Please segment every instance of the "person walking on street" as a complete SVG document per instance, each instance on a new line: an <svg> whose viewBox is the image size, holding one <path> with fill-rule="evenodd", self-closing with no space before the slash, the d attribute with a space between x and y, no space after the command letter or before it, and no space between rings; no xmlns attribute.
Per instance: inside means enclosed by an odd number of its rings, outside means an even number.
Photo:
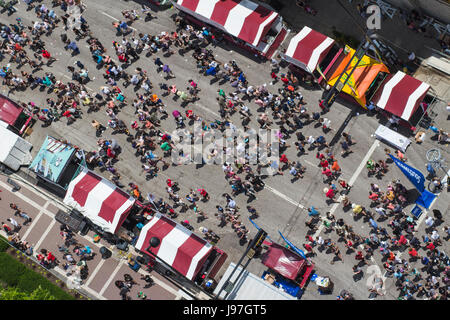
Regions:
<svg viewBox="0 0 450 320"><path fill-rule="evenodd" d="M21 228L20 224L14 219L12 218L8 218L7 221L11 223L13 226L14 227L13 232L18 232Z"/></svg>

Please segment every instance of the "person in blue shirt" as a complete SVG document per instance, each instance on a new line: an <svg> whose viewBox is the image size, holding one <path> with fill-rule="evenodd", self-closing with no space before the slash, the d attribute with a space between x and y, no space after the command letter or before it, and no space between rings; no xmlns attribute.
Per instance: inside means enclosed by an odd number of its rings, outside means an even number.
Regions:
<svg viewBox="0 0 450 320"><path fill-rule="evenodd" d="M124 20L122 23L121 21L118 27L118 31L124 33L128 30L128 26L126 22Z"/></svg>
<svg viewBox="0 0 450 320"><path fill-rule="evenodd" d="M310 206L312 207L308 208L308 215L310 216L314 216L319 214L319 213L315 208L314 206Z"/></svg>
<svg viewBox="0 0 450 320"><path fill-rule="evenodd" d="M239 75L238 80L244 83L246 82L246 79L243 73L241 72Z"/></svg>
<svg viewBox="0 0 450 320"><path fill-rule="evenodd" d="M76 55L74 54L79 54L80 52L80 51L75 41L70 42L67 46L67 48L71 49L72 51L73 49L73 54Z"/></svg>
<svg viewBox="0 0 450 320"><path fill-rule="evenodd" d="M212 75L214 76L217 72L216 68L214 67L209 67L211 68L207 69L205 74L208 75Z"/></svg>

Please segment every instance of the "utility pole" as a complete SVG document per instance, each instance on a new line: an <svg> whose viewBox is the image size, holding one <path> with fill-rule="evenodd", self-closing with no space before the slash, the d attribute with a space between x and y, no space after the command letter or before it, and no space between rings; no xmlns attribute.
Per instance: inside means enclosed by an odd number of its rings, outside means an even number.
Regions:
<svg viewBox="0 0 450 320"><path fill-rule="evenodd" d="M263 229L259 229L258 233L256 235L253 239L229 276L217 294L215 298L216 300L219 299L221 293L225 290L226 294L224 300L226 299L236 283L238 282L243 273L246 269L253 257L257 248L262 245L263 242L267 235L267 233ZM234 282L230 282L230 280L237 269L241 264L246 256L248 260L237 277Z"/></svg>

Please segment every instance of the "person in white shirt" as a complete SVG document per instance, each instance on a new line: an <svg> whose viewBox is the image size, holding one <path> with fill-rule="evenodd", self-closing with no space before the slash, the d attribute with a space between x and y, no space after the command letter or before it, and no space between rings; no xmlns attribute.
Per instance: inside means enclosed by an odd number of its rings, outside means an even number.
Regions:
<svg viewBox="0 0 450 320"><path fill-rule="evenodd" d="M13 218L8 218L7 221L8 221L13 225L15 230L19 229L20 227L19 223Z"/></svg>
<svg viewBox="0 0 450 320"><path fill-rule="evenodd" d="M378 205L375 209L375 210L379 215L383 217L386 216L386 211L382 206Z"/></svg>
<svg viewBox="0 0 450 320"><path fill-rule="evenodd" d="M434 241L438 240L440 236L436 230L433 230L432 234L431 234L430 238Z"/></svg>
<svg viewBox="0 0 450 320"><path fill-rule="evenodd" d="M428 227L432 227L434 223L434 219L430 216L425 220L425 223Z"/></svg>

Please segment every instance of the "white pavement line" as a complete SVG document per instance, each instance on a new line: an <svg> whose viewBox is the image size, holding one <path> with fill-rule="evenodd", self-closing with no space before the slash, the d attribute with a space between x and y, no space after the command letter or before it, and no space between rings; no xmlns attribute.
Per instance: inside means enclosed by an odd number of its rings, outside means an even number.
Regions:
<svg viewBox="0 0 450 320"><path fill-rule="evenodd" d="M55 215L47 210L47 209L41 206L29 198L22 194L17 192L15 192L16 197L17 196L28 203L30 205L41 211L47 215L53 218ZM4 182L0 181L0 185L9 191L12 191L12 188Z"/></svg>
<svg viewBox="0 0 450 320"><path fill-rule="evenodd" d="M155 283L156 284L160 286L167 291L177 296L179 295L178 291L172 288L160 280L153 276L152 277L152 278ZM143 275L149 274L148 273L141 269L139 269L138 272L139 273Z"/></svg>
<svg viewBox="0 0 450 320"><path fill-rule="evenodd" d="M106 282L102 288L99 293L100 295L104 295L103 294L106 290L112 281L115 277L119 270L122 265L124 264L122 260L120 260L119 263Z"/></svg>
<svg viewBox="0 0 450 320"><path fill-rule="evenodd" d="M196 103L195 101L194 106L196 106L214 115L215 116L220 118L220 115L214 111L207 107L197 102Z"/></svg>
<svg viewBox="0 0 450 320"><path fill-rule="evenodd" d="M62 210L66 210L71 208L58 199L54 197L55 196L42 189L35 190L38 188L30 185L30 183L20 176L16 175L18 174L13 174L12 176L16 181L19 184L40 197L45 196L53 205ZM45 213L54 218L55 214L46 210ZM28 200L26 201L32 201L28 199L29 198L24 197ZM42 207L36 204L37 207L41 208ZM1 185L1 180L0 183Z"/></svg>
<svg viewBox="0 0 450 320"><path fill-rule="evenodd" d="M22 239L25 239L25 241L27 237L33 228L36 224L37 222L44 212L43 210L40 210L38 214L33 220L33 221L29 226L27 230L23 236L22 235ZM43 209L47 209L47 208L50 203L50 201L47 201L44 205Z"/></svg>
<svg viewBox="0 0 450 320"><path fill-rule="evenodd" d="M445 187L446 184L447 186L447 179L450 175L450 169L446 174L441 181L442 185Z"/></svg>
<svg viewBox="0 0 450 320"><path fill-rule="evenodd" d="M317 165L316 165L311 162L307 160L304 160L304 162L314 167L317 167L318 169Z"/></svg>
<svg viewBox="0 0 450 320"><path fill-rule="evenodd" d="M266 184L264 188L290 203L297 207L300 207L301 209L305 209L305 206L291 199L287 196L275 189L271 187Z"/></svg>
<svg viewBox="0 0 450 320"><path fill-rule="evenodd" d="M81 283L80 288L88 292L93 296L100 300L107 300L107 299L100 295L95 291ZM55 271L65 278L65 279L69 279L68 278L64 270L57 266L52 269Z"/></svg>
<svg viewBox="0 0 450 320"><path fill-rule="evenodd" d="M48 234L55 224L56 222L57 221L53 220L51 222L39 240L36 244L34 248L32 249L35 251L37 251L39 248L44 239L46 238Z"/></svg>
<svg viewBox="0 0 450 320"><path fill-rule="evenodd" d="M318 237L325 226L322 222L314 235L314 239L316 239ZM341 196L338 200L339 202L334 204L332 208L330 210L330 214L333 214L334 212L338 207L339 206L342 199L342 197Z"/></svg>
<svg viewBox="0 0 450 320"><path fill-rule="evenodd" d="M96 297L100 300L109 300L107 299L92 289L88 287L83 284L82 283L81 288L84 290L88 292L92 295Z"/></svg>
<svg viewBox="0 0 450 320"><path fill-rule="evenodd" d="M354 181L355 182L368 160L371 156L376 148L378 147L380 143L379 140L375 140L373 144L362 161L359 166L350 179L348 183L349 185L353 185ZM338 197L338 202L334 204L332 208L330 210L331 215L335 212L343 198L343 196ZM317 238L320 234L324 227L324 224L322 223L314 235L314 238Z"/></svg>
<svg viewBox="0 0 450 320"><path fill-rule="evenodd" d="M365 166L367 162L372 155L374 151L380 144L379 140L375 140L373 144L362 161L357 169L351 178L348 183L351 187L356 180L362 170Z"/></svg>
<svg viewBox="0 0 450 320"><path fill-rule="evenodd" d="M96 267L95 269L89 277L88 281L84 284L87 286L89 286L89 285L95 277L98 272L101 268L105 262L107 260L102 259Z"/></svg>
<svg viewBox="0 0 450 320"><path fill-rule="evenodd" d="M102 11L101 13L106 16L116 21L120 21L120 20ZM133 27L129 26L127 27L135 31L136 31L138 30Z"/></svg>

